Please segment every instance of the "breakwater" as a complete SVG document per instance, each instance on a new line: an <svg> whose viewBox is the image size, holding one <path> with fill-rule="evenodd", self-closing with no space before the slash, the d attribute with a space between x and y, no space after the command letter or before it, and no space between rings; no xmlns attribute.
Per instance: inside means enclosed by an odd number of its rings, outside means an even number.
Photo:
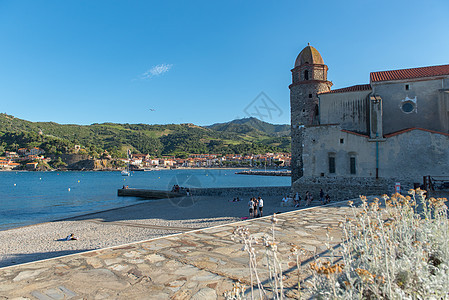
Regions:
<svg viewBox="0 0 449 300"><path fill-rule="evenodd" d="M236 197L259 196L263 197L272 196L279 196L281 200L284 195L290 194L291 188L290 186L280 186L276 187L238 187L216 188L190 188L190 196L202 196L225 197L229 197L231 198ZM159 199L179 197L184 197L188 195L183 191L178 193L160 190L140 189L118 189L118 196L127 197L138 197L150 199Z"/></svg>
<svg viewBox="0 0 449 300"><path fill-rule="evenodd" d="M252 175L271 176L291 176L291 171L287 170L279 171L254 171L250 170L248 171L244 171L236 172L236 174L243 175Z"/></svg>
<svg viewBox="0 0 449 300"><path fill-rule="evenodd" d="M119 196L126 197L137 197L151 199L160 199L169 198L182 197L187 195L184 191L180 192L175 192L159 190L139 189L118 189L117 195Z"/></svg>

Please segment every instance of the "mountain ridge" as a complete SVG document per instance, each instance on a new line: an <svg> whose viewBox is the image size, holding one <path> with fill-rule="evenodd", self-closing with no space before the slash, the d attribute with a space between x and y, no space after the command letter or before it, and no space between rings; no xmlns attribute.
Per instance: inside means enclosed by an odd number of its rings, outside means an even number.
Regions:
<svg viewBox="0 0 449 300"><path fill-rule="evenodd" d="M145 124L95 123L90 125L60 124L53 122L33 122L21 119L5 114L0 114L0 154L7 150L12 151L22 147L40 147L48 153L64 153L76 144L82 145L88 153L94 156L98 156L106 150L116 156L126 155L126 151L130 149L136 153L147 153L153 155L171 155L186 156L191 153L219 153L226 154L239 153L290 152L290 138L279 134L285 134L274 125L252 118L234 120L222 125L198 126L190 123L182 124L153 125Z"/></svg>
<svg viewBox="0 0 449 300"><path fill-rule="evenodd" d="M235 132L235 128L234 125L241 125L247 127L249 132L251 128L255 130L263 132L269 135L281 137L280 136L290 136L290 126L286 124L272 124L258 119L254 117L249 117L247 118L237 119L227 122L221 123L217 123L210 125L204 127L219 131ZM239 131L242 132L242 130Z"/></svg>

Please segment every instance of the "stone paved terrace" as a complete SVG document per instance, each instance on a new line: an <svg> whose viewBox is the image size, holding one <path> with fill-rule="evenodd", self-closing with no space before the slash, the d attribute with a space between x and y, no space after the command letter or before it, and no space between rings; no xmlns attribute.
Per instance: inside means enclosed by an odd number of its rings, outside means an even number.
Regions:
<svg viewBox="0 0 449 300"><path fill-rule="evenodd" d="M224 292L232 289L234 282L239 279L246 284L250 283L247 252L242 251L242 245L231 239L234 229L240 226L247 226L251 234L259 237L271 231L271 216L154 239L111 248L97 250L15 266L0 269L0 299L142 299L223 299ZM296 244L310 251L307 257L302 258L303 264L299 273L302 279L306 279L310 274L307 266L313 255L328 255L326 243L328 239L327 234L329 226L334 227L330 230L335 246L340 240L338 223L352 213L346 202L289 212L277 215L279 221L275 228L275 233L285 276L286 294L288 298L297 298L298 272L293 258L289 258L291 245ZM258 244L257 249L260 280L267 286L267 269L263 246Z"/></svg>

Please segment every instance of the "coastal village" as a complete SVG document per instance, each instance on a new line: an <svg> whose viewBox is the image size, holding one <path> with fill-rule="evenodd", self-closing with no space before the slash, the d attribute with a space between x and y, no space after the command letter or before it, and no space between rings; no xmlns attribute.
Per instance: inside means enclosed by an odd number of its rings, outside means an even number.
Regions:
<svg viewBox="0 0 449 300"><path fill-rule="evenodd" d="M0 157L0 170L4 171L21 170L35 171L40 170L83 170L90 171L95 170L99 171L110 170L122 170L129 165L130 170L137 171L143 171L155 169L182 168L240 167L263 168L289 168L291 159L290 153L241 154L191 154L186 158L178 158L174 156L169 156L155 157L148 154L132 154L127 158L114 158L106 151L98 158L94 158L82 153L82 149L79 145L75 145L74 149L70 149L72 153L59 156L47 156L44 150L36 147L29 149L25 148L21 148L16 151L5 151L4 155ZM53 161L58 161L57 168L51 167Z"/></svg>

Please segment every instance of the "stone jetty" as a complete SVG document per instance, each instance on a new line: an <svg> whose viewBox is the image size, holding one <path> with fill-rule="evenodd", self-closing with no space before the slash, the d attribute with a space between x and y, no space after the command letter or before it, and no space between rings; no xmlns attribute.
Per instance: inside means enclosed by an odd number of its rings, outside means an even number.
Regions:
<svg viewBox="0 0 449 300"><path fill-rule="evenodd" d="M291 171L287 170L279 171L255 171L249 170L251 171L244 171L236 172L236 174L247 175L253 175L270 176L291 176Z"/></svg>

